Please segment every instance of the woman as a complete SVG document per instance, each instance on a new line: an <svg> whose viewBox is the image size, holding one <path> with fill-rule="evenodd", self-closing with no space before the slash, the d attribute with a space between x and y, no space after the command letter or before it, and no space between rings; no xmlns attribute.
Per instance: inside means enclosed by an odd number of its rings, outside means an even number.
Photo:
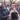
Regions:
<svg viewBox="0 0 20 20"><path fill-rule="evenodd" d="M14 3L11 4L11 8L10 8L10 14L12 14L12 15L8 15L11 16L13 19L14 20L15 18L13 18L13 16L12 16L14 14L19 12L16 10L16 4ZM15 17L15 16L14 16Z"/></svg>

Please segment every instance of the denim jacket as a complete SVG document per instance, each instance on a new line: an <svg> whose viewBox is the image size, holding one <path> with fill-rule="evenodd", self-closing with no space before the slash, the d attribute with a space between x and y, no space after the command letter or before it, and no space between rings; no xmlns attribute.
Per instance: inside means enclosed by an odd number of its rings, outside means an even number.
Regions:
<svg viewBox="0 0 20 20"><path fill-rule="evenodd" d="M5 9L3 10L3 14L7 15L6 14L8 15L8 11L9 10Z"/></svg>

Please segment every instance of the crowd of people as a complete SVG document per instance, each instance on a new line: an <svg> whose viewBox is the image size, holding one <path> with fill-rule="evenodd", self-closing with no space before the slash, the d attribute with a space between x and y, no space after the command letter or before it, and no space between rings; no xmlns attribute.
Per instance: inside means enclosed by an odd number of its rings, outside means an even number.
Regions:
<svg viewBox="0 0 20 20"><path fill-rule="evenodd" d="M0 20L7 20L9 18L9 16L12 16L12 20L16 19L14 18L15 16L9 15L8 15L13 13L13 15L14 15L15 13L18 14L20 12L20 10L18 10L18 7L16 7L16 3L13 3L11 4L11 7L7 7L3 4L0 7ZM16 15L16 18L17 18L17 15ZM9 5L8 6L9 6ZM19 12L18 12L19 11Z"/></svg>

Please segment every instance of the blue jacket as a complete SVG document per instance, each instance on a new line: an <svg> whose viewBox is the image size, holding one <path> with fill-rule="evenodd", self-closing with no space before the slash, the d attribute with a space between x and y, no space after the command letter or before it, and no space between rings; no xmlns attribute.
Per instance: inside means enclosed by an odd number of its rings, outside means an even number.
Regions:
<svg viewBox="0 0 20 20"><path fill-rule="evenodd" d="M8 13L9 13L7 9L5 9L3 10L2 11L3 14L2 19L4 19L8 18Z"/></svg>
<svg viewBox="0 0 20 20"><path fill-rule="evenodd" d="M8 10L6 8L4 11L3 9L3 14L6 14L4 15L8 14Z"/></svg>

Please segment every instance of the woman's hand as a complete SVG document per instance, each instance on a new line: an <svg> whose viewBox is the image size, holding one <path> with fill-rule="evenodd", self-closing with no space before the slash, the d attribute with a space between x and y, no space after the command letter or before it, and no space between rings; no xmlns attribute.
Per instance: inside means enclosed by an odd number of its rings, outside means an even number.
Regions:
<svg viewBox="0 0 20 20"><path fill-rule="evenodd" d="M15 11L11 10L10 13L13 13Z"/></svg>
<svg viewBox="0 0 20 20"><path fill-rule="evenodd" d="M7 15L10 16L12 15Z"/></svg>

